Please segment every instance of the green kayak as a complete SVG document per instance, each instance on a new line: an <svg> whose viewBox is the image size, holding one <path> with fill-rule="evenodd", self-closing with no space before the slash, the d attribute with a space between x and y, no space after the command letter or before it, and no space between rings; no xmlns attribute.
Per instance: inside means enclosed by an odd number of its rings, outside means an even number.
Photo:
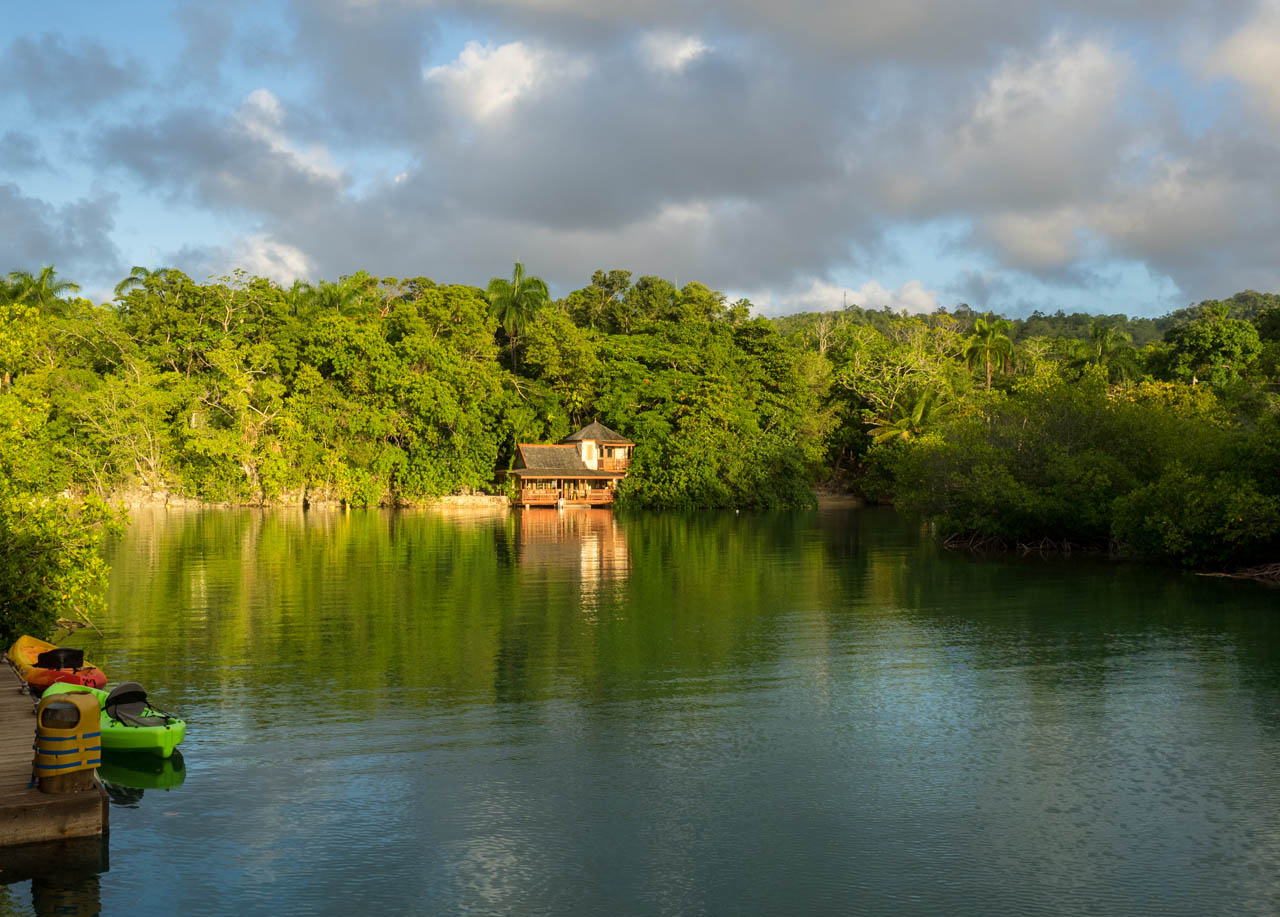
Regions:
<svg viewBox="0 0 1280 917"><path fill-rule="evenodd" d="M168 759L185 736L186 722L147 705L145 692L138 683L126 682L109 692L86 686L56 683L45 690L44 695L88 691L97 697L100 706L101 744L104 753L115 751L144 752Z"/></svg>

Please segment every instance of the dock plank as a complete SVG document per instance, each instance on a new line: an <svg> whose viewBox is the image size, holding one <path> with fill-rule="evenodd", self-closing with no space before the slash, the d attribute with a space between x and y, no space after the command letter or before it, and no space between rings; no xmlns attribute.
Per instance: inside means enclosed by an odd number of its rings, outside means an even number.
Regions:
<svg viewBox="0 0 1280 917"><path fill-rule="evenodd" d="M45 794L30 786L33 741L35 726L32 697L21 692L21 682L7 663L0 663L0 847L103 834L107 831L107 808L102 788L71 794Z"/></svg>

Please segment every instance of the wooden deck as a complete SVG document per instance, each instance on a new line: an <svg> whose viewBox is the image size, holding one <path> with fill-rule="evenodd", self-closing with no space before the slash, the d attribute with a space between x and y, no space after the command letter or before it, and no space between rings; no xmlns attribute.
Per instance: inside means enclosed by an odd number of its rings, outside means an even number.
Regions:
<svg viewBox="0 0 1280 917"><path fill-rule="evenodd" d="M0 661L0 848L80 837L104 835L108 829L108 798L100 786L92 790L66 794L46 794L30 786L35 722L33 697L22 692L22 682L6 661Z"/></svg>
<svg viewBox="0 0 1280 917"><path fill-rule="evenodd" d="M613 503L614 491L607 488L592 488L585 492L581 491L566 496L565 491L557 488L524 488L515 502L522 506L556 506L562 497L567 505L593 506L606 506Z"/></svg>

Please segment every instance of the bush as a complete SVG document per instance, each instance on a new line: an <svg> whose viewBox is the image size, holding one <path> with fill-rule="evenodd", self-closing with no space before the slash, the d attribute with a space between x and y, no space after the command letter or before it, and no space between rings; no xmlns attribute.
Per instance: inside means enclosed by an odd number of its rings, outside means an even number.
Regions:
<svg viewBox="0 0 1280 917"><path fill-rule="evenodd" d="M105 504L91 499L82 503L60 497L42 497L16 491L7 479L0 477L0 542L6 546L0 557L0 642L6 646L23 633L43 637L55 630L57 618L96 614L105 607L104 591L109 569L100 551L105 536L118 528L119 518Z"/></svg>
<svg viewBox="0 0 1280 917"><path fill-rule="evenodd" d="M1233 473L1209 475L1193 473L1177 462L1153 482L1117 499L1114 509L1113 533L1116 539L1139 553L1166 556L1186 565L1241 564L1271 559L1280 547L1280 498L1263 494L1249 477Z"/></svg>

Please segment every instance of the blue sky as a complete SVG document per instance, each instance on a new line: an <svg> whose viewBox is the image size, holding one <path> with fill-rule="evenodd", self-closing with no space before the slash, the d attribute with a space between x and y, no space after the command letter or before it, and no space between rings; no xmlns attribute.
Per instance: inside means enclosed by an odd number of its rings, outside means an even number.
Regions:
<svg viewBox="0 0 1280 917"><path fill-rule="evenodd" d="M856 304L918 310L961 303L1018 314L1058 308L1149 315L1245 289L1280 290L1280 184L1274 164L1280 143L1280 0L1013 2L1001 0L904 0L890 5L801 0L784 6L765 0L471 0L301 0L291 3L31 3L8 10L0 76L0 269L55 266L101 300L133 264L177 266L199 280L241 268L279 280L334 278L357 270L482 284L520 258L561 294L586 283L594 268L622 268L710 286L752 300L764 314Z"/></svg>

